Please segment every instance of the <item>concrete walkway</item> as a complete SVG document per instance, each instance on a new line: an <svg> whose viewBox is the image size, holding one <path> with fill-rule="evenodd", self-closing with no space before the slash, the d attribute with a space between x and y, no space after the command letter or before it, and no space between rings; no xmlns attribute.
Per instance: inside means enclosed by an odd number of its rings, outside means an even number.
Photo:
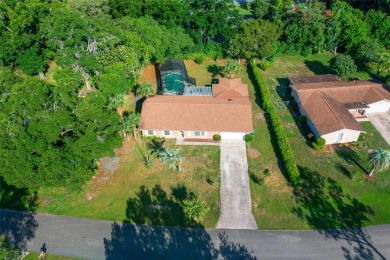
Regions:
<svg viewBox="0 0 390 260"><path fill-rule="evenodd" d="M383 113L367 113L367 116L371 122L378 131L390 146L390 113L386 112L381 112Z"/></svg>
<svg viewBox="0 0 390 260"><path fill-rule="evenodd" d="M390 259L390 225L385 225L360 228L311 231L279 231L200 229L137 225L107 221L21 212L0 209L0 233L6 233L16 245L27 250L38 252L44 242L46 243L48 256L52 254L96 260L111 259L386 259Z"/></svg>
<svg viewBox="0 0 390 260"><path fill-rule="evenodd" d="M220 144L221 152L221 211L219 220L217 224L217 228L230 229L257 229L257 226L251 211L251 202L248 173L248 166L246 154L245 140L222 140Z"/></svg>

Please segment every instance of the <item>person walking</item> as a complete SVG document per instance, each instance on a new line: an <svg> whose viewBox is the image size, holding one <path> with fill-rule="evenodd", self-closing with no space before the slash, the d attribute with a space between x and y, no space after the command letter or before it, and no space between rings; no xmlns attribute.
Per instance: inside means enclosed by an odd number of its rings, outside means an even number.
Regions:
<svg viewBox="0 0 390 260"><path fill-rule="evenodd" d="M41 250L40 252L40 256L39 254L38 259L46 260L44 259L46 259L46 249L47 251L46 246L46 244L44 243L40 250Z"/></svg>

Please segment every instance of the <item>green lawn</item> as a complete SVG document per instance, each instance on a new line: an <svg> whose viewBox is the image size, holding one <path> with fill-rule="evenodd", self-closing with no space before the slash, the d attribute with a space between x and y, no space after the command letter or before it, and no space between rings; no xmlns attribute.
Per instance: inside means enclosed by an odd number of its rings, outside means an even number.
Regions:
<svg viewBox="0 0 390 260"><path fill-rule="evenodd" d="M302 184L296 188L291 188L285 180L280 178L271 185L267 183L267 178L264 185L251 185L254 199L254 212L258 211L262 214L255 214L259 227L266 229L296 229L342 227L357 225L382 224L390 222L390 212L388 208L390 201L390 170L376 173L377 178L371 182L362 177L362 173L368 170L367 150L380 147L389 149L387 144L375 129L370 122L363 122L362 126L368 132L368 148L356 151L347 146L336 147L335 151L329 152L316 152L308 146L288 108L280 107L277 112L285 129L288 140L292 148L302 175ZM264 72L265 79L274 101L281 101L284 91L278 86L286 86L288 76L296 76L329 73L328 62L334 56L326 54L313 55L306 58L298 56L291 56L279 57L268 71ZM271 146L259 141L250 145L260 150L263 145L272 153ZM368 78L369 73L359 70L357 78ZM265 131L266 127L257 122L256 132ZM263 192L271 190L273 185L278 185L274 192ZM263 168L257 170L261 176ZM257 166L249 159L251 165ZM270 137L262 135L266 140ZM276 171L277 176L280 171Z"/></svg>
<svg viewBox="0 0 390 260"><path fill-rule="evenodd" d="M235 5L235 9L238 10L239 14L242 15L252 15L252 12L250 10L249 11L245 5Z"/></svg>
<svg viewBox="0 0 390 260"><path fill-rule="evenodd" d="M80 258L67 257L63 256L53 255L48 252L47 255L46 260L83 260ZM40 253L30 252L29 253L25 258L24 256L23 260L36 260L38 258L39 254Z"/></svg>
<svg viewBox="0 0 390 260"><path fill-rule="evenodd" d="M182 201L193 196L198 198L211 208L201 225L208 227L215 227L219 216L219 147L209 146L180 146L180 153L184 158L183 171L179 172L168 169L168 165L163 164L154 156L152 169L147 169L143 164L143 157L132 139L120 150L116 152L120 154L121 160L119 166L110 179L105 181L103 177L99 175L86 186L84 191L78 194L62 189L42 189L40 193L40 202L37 211L42 212L63 215L137 223L160 225L184 226L183 208ZM178 148L171 142L167 142L167 146ZM91 200L87 199L87 194L95 194Z"/></svg>

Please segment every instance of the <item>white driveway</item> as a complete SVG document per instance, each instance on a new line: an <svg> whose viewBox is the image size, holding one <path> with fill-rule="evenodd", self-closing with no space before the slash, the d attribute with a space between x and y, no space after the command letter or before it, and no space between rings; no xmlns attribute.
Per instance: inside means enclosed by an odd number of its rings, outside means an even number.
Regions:
<svg viewBox="0 0 390 260"><path fill-rule="evenodd" d="M371 122L378 131L390 146L390 113L386 112L381 112L379 113L367 113L367 116Z"/></svg>
<svg viewBox="0 0 390 260"><path fill-rule="evenodd" d="M221 212L219 220L217 224L217 228L232 229L257 229L257 226L251 211L251 202L248 173L248 166L246 154L245 140L222 140L220 144L221 152Z"/></svg>

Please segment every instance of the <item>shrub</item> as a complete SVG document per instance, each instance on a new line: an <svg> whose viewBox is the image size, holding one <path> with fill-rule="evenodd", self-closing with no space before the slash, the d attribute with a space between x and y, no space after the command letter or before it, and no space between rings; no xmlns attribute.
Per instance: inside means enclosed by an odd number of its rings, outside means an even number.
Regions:
<svg viewBox="0 0 390 260"><path fill-rule="evenodd" d="M367 134L365 133L360 133L359 137L358 138L358 142L362 142L366 141L367 138Z"/></svg>
<svg viewBox="0 0 390 260"><path fill-rule="evenodd" d="M312 52L312 51L311 47L304 47L302 51L301 50L301 55L305 57L309 56Z"/></svg>
<svg viewBox="0 0 390 260"><path fill-rule="evenodd" d="M271 65L271 63L269 61L265 60L261 61L260 61L258 65L260 69L264 70L264 71L268 69Z"/></svg>
<svg viewBox="0 0 390 260"><path fill-rule="evenodd" d="M320 137L318 139L317 137L316 143L321 146L324 146L326 144L326 140L324 138Z"/></svg>
<svg viewBox="0 0 390 260"><path fill-rule="evenodd" d="M299 117L299 121L301 124L305 124L307 122L307 118L305 116L301 116Z"/></svg>
<svg viewBox="0 0 390 260"><path fill-rule="evenodd" d="M246 134L245 137L245 141L248 142L249 142L253 141L254 137L254 135L252 134Z"/></svg>
<svg viewBox="0 0 390 260"><path fill-rule="evenodd" d="M271 175L271 171L269 169L265 169L264 172L265 176L270 176Z"/></svg>
<svg viewBox="0 0 390 260"><path fill-rule="evenodd" d="M312 142L312 145L314 149L318 151L322 151L324 148L324 146L321 146L316 143L317 142Z"/></svg>
<svg viewBox="0 0 390 260"><path fill-rule="evenodd" d="M342 76L346 76L350 74L354 73L357 71L357 67L355 64L354 60L348 55L343 54L339 54L330 61L330 63L331 69L335 71L337 75Z"/></svg>
<svg viewBox="0 0 390 260"><path fill-rule="evenodd" d="M205 58L203 54L199 53L195 55L194 60L197 64L202 64Z"/></svg>
<svg viewBox="0 0 390 260"><path fill-rule="evenodd" d="M220 134L216 134L214 135L213 136L213 140L216 141L221 141L221 135Z"/></svg>
<svg viewBox="0 0 390 260"><path fill-rule="evenodd" d="M291 184L295 186L299 184L300 177L300 173L297 166L296 162L290 147L287 141L283 127L281 122L275 111L275 109L271 99L269 91L266 85L259 69L253 61L250 61L250 67L252 71L261 95L261 101L260 103L262 108L267 114L269 118L272 129L277 142L277 146L282 158L283 164L289 177Z"/></svg>
<svg viewBox="0 0 390 260"><path fill-rule="evenodd" d="M185 214L185 224L187 225L191 225L196 224L202 221L203 221L204 217L209 210L208 206L203 204L199 199L195 198L196 199L186 200L183 203L183 210Z"/></svg>
<svg viewBox="0 0 390 260"><path fill-rule="evenodd" d="M299 111L298 103L294 101L293 100L291 105L294 112L295 110L296 112Z"/></svg>

